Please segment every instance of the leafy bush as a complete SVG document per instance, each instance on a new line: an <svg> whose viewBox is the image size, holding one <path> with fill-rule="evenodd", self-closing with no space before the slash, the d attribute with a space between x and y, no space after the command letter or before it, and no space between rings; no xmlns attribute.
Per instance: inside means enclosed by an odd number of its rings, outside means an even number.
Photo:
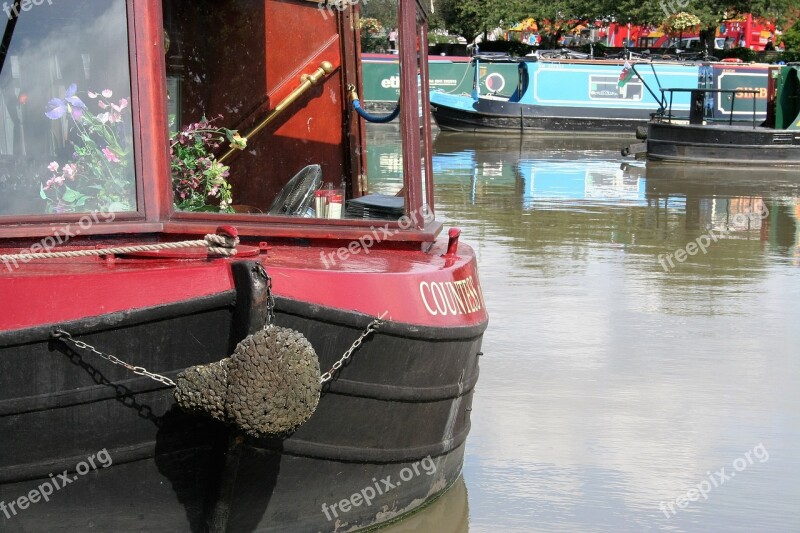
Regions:
<svg viewBox="0 0 800 533"><path fill-rule="evenodd" d="M796 22L793 26L788 29L783 35L783 42L787 51L800 52L800 22Z"/></svg>

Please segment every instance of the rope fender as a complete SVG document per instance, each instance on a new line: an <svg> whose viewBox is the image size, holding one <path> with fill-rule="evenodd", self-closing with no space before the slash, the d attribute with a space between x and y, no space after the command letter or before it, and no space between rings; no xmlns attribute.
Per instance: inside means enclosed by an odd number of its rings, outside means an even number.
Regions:
<svg viewBox="0 0 800 533"><path fill-rule="evenodd" d="M208 416L219 421L233 425L252 436L279 435L294 431L310 418L318 404L321 390L319 360L316 353L308 340L298 331L275 326L269 326L240 342L231 356L220 361L188 368L178 375L174 397L179 406L186 410Z"/></svg>

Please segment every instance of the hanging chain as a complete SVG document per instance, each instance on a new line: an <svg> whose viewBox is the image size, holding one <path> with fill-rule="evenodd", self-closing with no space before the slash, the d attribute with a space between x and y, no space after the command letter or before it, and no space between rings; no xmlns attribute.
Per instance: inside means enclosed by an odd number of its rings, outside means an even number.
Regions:
<svg viewBox="0 0 800 533"><path fill-rule="evenodd" d="M135 374L147 377L170 387L175 387L176 383L168 377L149 372L143 367L132 365L121 360L115 356L101 352L91 345L87 343L73 338L71 334L61 329L55 329L52 334L54 338L59 339L76 347L82 350L88 350L98 356L112 363L123 367L131 371Z"/></svg>
<svg viewBox="0 0 800 533"><path fill-rule="evenodd" d="M383 323L383 317L388 313L384 312L382 315L370 323L362 333L338 361L334 363L330 370L321 376L320 383L323 384L331 380L334 375L361 345L366 338L373 332L377 330Z"/></svg>
<svg viewBox="0 0 800 533"><path fill-rule="evenodd" d="M53 331L52 336L72 345L81 350L88 350L98 356L112 363L123 367L138 375L144 376L171 387L175 387L176 383L168 377L149 372L144 367L131 365L111 354L105 354L86 342L74 339L69 332L59 329ZM362 344L365 339L383 324L383 318L388 312L384 312L381 316L371 322L338 361L334 363L330 370L321 376L319 383L323 384L331 380L334 375ZM261 263L254 268L265 279L267 296L267 313L265 329L274 323L275 315L275 301L272 289L272 280Z"/></svg>

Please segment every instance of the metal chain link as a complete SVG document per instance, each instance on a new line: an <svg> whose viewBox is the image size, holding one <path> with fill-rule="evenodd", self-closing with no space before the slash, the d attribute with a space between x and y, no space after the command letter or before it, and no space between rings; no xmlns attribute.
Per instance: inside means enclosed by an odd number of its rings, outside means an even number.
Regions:
<svg viewBox="0 0 800 533"><path fill-rule="evenodd" d="M147 371L144 367L131 365L111 354L107 354L100 351L95 347L83 341L74 339L68 331L57 329L52 332L53 337L69 343L82 350L88 350L98 356L112 363L123 367L138 375L144 376L171 387L175 387L176 383L168 377ZM371 322L338 361L334 363L330 370L320 377L320 383L323 384L331 380L334 375L362 344L366 338L383 324L383 317L388 313L384 312L381 316ZM265 328L271 324L274 319L274 299L271 289L271 279L264 270L263 274L267 280L267 291L268 297L267 301L268 313L267 324Z"/></svg>
<svg viewBox="0 0 800 533"><path fill-rule="evenodd" d="M388 312L384 312L381 316L371 322L351 346L336 363L332 366L330 370L322 375L320 379L320 383L323 384L331 380L333 376L353 354L355 350L359 348L367 336L378 329L383 323L383 318Z"/></svg>
<svg viewBox="0 0 800 533"><path fill-rule="evenodd" d="M110 354L106 354L98 350L93 346L85 342L73 338L70 333L61 329L55 329L52 334L53 337L69 343L82 350L87 350L112 363L123 367L131 371L135 374L147 377L170 387L175 387L176 383L168 377L149 372L144 367L131 365Z"/></svg>

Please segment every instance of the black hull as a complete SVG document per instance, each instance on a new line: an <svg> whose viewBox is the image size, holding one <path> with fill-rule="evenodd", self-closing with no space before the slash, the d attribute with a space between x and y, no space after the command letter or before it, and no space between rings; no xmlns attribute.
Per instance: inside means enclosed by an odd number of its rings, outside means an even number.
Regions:
<svg viewBox="0 0 800 533"><path fill-rule="evenodd" d="M535 133L540 132L570 134L574 133L620 137L633 137L636 127L646 125L650 118L650 111L638 110L603 110L583 108L552 107L516 104L498 100L480 100L475 106L475 112L470 112L443 105L432 104L432 114L439 128L446 131L473 132Z"/></svg>
<svg viewBox="0 0 800 533"><path fill-rule="evenodd" d="M674 124L654 122L649 125L647 141L647 156L649 160L688 163L698 163L719 165L792 166L800 165L800 132L742 126Z"/></svg>
<svg viewBox="0 0 800 533"><path fill-rule="evenodd" d="M484 326L465 328L431 328L388 322L363 345L333 383L325 388L316 413L296 433L285 439L240 439L234 429L178 410L170 390L148 379L133 377L123 369L87 354L76 354L48 336L48 328L0 335L0 429L4 453L0 461L0 502L13 502L67 471L73 481L43 500L0 517L3 531L350 531L386 522L422 506L456 482L461 470L473 388L478 376L478 355ZM123 355L152 371L174 377L182 368L225 358L243 335L240 325L252 320L230 293L201 300L62 325L107 352ZM277 323L303 331L319 353L321 369L328 369L372 319L363 315L278 299ZM82 473L75 466L103 449L114 462ZM343 511L341 501L362 493L360 504ZM362 500L375 492L369 506ZM380 481L388 478L391 488Z"/></svg>

